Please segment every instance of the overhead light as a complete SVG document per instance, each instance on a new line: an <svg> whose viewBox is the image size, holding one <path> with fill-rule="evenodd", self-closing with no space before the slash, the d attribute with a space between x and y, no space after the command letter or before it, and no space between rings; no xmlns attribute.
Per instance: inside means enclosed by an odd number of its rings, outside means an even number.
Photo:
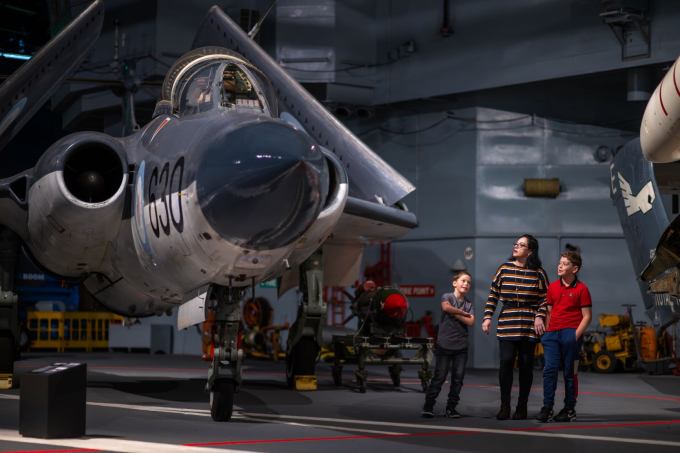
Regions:
<svg viewBox="0 0 680 453"><path fill-rule="evenodd" d="M29 60L31 57L31 55L27 55L11 53L4 53L0 52L0 56L11 59L25 60Z"/></svg>

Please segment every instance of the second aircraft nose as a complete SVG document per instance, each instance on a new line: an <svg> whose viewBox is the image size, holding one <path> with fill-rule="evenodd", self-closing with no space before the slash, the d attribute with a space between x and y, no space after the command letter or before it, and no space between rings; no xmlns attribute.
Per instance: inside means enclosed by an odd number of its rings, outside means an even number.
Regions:
<svg viewBox="0 0 680 453"><path fill-rule="evenodd" d="M200 207L213 228L223 237L236 245L256 250L273 249L285 246L300 238L317 217L328 193L329 177L326 161L320 149L308 135L280 121L268 120L249 123L231 131L210 145L203 156L197 173L197 188Z"/></svg>

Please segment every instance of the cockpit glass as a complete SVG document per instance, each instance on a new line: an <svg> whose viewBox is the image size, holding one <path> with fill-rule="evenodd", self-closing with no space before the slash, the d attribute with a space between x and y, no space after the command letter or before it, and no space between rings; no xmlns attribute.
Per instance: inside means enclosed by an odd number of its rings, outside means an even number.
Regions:
<svg viewBox="0 0 680 453"><path fill-rule="evenodd" d="M192 115L209 111L214 107L214 97L215 75L216 69L214 65L200 70L188 77L188 82L183 86L179 106L179 112L181 116Z"/></svg>
<svg viewBox="0 0 680 453"><path fill-rule="evenodd" d="M222 76L222 86L221 100L223 106L233 106L247 108L252 108L263 109L255 87L245 72L240 67L232 63L225 66Z"/></svg>

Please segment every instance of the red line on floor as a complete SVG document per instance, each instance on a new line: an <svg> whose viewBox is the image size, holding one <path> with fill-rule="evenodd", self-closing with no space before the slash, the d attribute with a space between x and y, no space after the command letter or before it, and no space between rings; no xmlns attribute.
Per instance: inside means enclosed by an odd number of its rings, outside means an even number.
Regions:
<svg viewBox="0 0 680 453"><path fill-rule="evenodd" d="M641 422L632 423L612 424L588 425L578 425L578 424L566 426L553 426L530 428L525 428L511 429L508 431L530 431L549 430L570 429L593 428L620 427L640 426L651 425L657 425L676 424L680 423L680 420L671 420L667 421Z"/></svg>
<svg viewBox="0 0 680 453"><path fill-rule="evenodd" d="M479 431L457 431L455 432L447 431L445 432L423 433L387 434L381 435L353 436L343 436L331 437L309 438L280 439L262 440L235 441L225 442L214 442L208 443L186 444L182 446L198 447L207 446L229 445L244 444L272 443L291 442L305 442L314 441L337 440L363 439L376 438L410 437L423 436L453 435L459 434L482 433Z"/></svg>
<svg viewBox="0 0 680 453"><path fill-rule="evenodd" d="M311 438L256 440L220 442L186 444L182 446L198 447L205 446L232 445L243 444L273 443L296 442L361 439L384 438L407 437L430 436L452 435L482 433L489 434L483 431L469 430L471 431L451 431L424 433L389 434L379 435L353 436L343 436ZM603 428L610 427L622 427L652 425L675 424L680 423L680 420L673 420L669 421L645 422L614 424L588 425L554 426L535 428L507 429L502 431L523 431L546 430L573 429ZM329 425L329 429L334 428Z"/></svg>
<svg viewBox="0 0 680 453"><path fill-rule="evenodd" d="M145 367L132 367L110 366L88 366L88 369L108 369L131 370L141 370L164 371L187 371L206 372L209 368L201 369L194 369L172 368ZM25 365L15 365L15 368L40 368L46 366L46 365L33 366Z"/></svg>
<svg viewBox="0 0 680 453"><path fill-rule="evenodd" d="M82 452L97 452L102 450L88 449L69 449L67 450L35 450L21 451L17 451L1 452L4 453L59 453Z"/></svg>

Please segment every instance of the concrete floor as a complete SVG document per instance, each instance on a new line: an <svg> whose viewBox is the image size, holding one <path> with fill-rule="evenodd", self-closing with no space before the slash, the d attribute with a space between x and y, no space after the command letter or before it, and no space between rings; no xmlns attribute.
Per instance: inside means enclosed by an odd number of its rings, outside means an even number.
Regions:
<svg viewBox="0 0 680 453"><path fill-rule="evenodd" d="M514 452L546 451L551 453L596 451L635 452L652 446L657 452L680 450L680 377L633 374L600 375L583 371L579 376L578 422L569 424L540 424L534 421L497 421L494 417L500 403L496 370L468 370L459 408L462 419L446 419L443 414L446 396L441 394L434 419L421 419L419 413L425 399L414 367L404 369L401 388L393 388L386 367L369 367L368 393L359 394L353 379L354 364L344 368L345 383L340 389L333 385L328 364L320 363L317 368L319 391L299 392L286 389L283 364L249 359L245 364L245 379L240 393L236 395L236 411L231 423L213 423L209 417L208 396L203 392L207 365L195 357L127 354L44 354L32 353L16 364L17 379L32 369L56 362L84 362L88 364L87 439L42 440L23 438L18 435L19 390L0 391L0 452L57 451L178 452L182 451L325 452L433 452L437 451ZM537 413L542 403L542 376L536 371L529 406L531 418Z"/></svg>

